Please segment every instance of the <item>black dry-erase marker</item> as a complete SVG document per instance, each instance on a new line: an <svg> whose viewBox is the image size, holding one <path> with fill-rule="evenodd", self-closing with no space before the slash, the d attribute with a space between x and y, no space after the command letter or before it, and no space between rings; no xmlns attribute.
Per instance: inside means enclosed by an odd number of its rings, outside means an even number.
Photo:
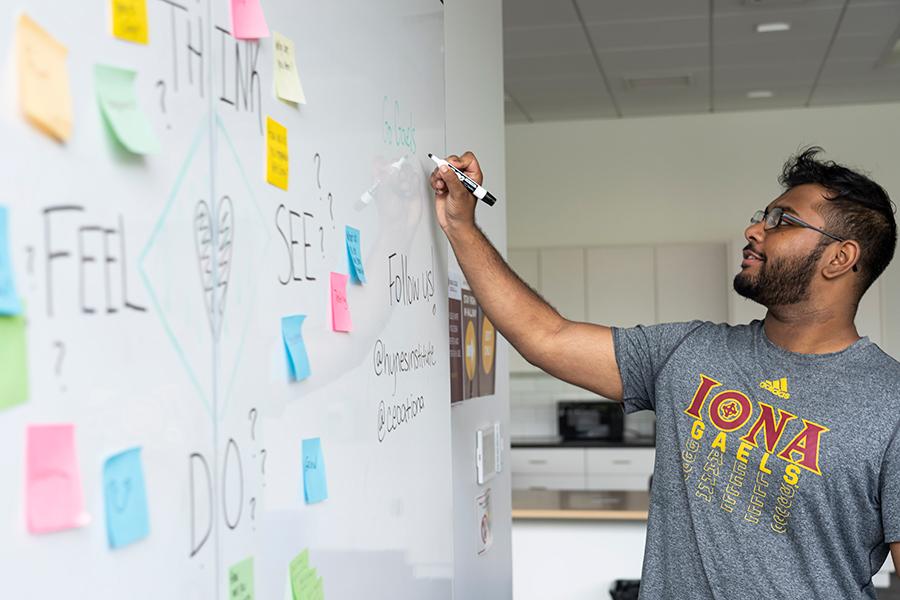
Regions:
<svg viewBox="0 0 900 600"><path fill-rule="evenodd" d="M452 169L464 186L477 198L492 206L496 203L497 199L488 191L447 161L429 153L428 156L439 166L446 166Z"/></svg>

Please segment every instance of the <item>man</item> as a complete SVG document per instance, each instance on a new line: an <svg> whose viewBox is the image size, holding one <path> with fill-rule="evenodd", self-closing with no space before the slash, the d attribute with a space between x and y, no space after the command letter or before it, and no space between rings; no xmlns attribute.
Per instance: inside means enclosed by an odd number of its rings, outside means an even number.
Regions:
<svg viewBox="0 0 900 600"><path fill-rule="evenodd" d="M741 270L734 279L735 290L767 307L766 319L739 326L699 322L619 328L567 321L514 274L474 223L475 200L445 166L432 174L437 217L478 300L493 323L526 359L554 376L625 404L624 411L655 410L657 419L656 460L640 597L646 599L876 598L871 576L880 569L890 550L896 568L900 564L900 365L855 330L854 319L860 297L890 262L897 239L892 203L883 189L868 178L839 165L816 159L820 148L811 148L788 162L780 180L786 191L751 218ZM447 159L480 183L483 176L475 156L470 153ZM609 293L615 293L616 281L609 281Z"/></svg>

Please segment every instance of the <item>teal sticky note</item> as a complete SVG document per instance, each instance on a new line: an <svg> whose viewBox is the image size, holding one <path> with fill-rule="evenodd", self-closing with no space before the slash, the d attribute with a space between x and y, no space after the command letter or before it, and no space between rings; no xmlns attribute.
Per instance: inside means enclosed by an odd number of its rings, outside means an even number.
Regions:
<svg viewBox="0 0 900 600"><path fill-rule="evenodd" d="M320 437L302 440L302 458L304 499L307 504L317 503L325 500L328 496L326 471Z"/></svg>
<svg viewBox="0 0 900 600"><path fill-rule="evenodd" d="M136 71L100 64L94 66L94 79L97 96L104 118L120 143L129 151L136 154L148 154L158 152L160 148L159 142L144 111L140 107L135 87Z"/></svg>
<svg viewBox="0 0 900 600"><path fill-rule="evenodd" d="M149 534L149 521L145 483L139 446L109 457L104 464L103 475L107 536L110 548L119 548L143 539Z"/></svg>
<svg viewBox="0 0 900 600"><path fill-rule="evenodd" d="M8 211L5 206L0 205L0 315L12 316L22 314L22 306L16 291L9 245Z"/></svg>
<svg viewBox="0 0 900 600"><path fill-rule="evenodd" d="M287 361L289 378L293 381L303 380L311 376L311 369L302 334L302 326L306 317L305 315L294 315L281 318L282 337Z"/></svg>
<svg viewBox="0 0 900 600"><path fill-rule="evenodd" d="M346 225L346 244L350 274L354 282L363 284L366 283L365 271L362 259L360 234L359 230Z"/></svg>

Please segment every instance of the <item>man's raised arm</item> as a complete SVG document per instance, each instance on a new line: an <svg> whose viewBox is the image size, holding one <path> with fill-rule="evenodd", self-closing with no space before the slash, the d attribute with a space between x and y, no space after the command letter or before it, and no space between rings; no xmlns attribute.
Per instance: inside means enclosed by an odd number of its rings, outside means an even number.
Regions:
<svg viewBox="0 0 900 600"><path fill-rule="evenodd" d="M622 385L615 356L611 329L605 326L569 321L562 316L513 272L490 242L475 224L475 199L447 166L434 170L431 180L435 193L437 218L451 245L467 280L485 313L498 330L528 361L556 377L594 392L609 399L622 400ZM475 156L468 151L460 157L451 155L447 160L481 185L483 176Z"/></svg>

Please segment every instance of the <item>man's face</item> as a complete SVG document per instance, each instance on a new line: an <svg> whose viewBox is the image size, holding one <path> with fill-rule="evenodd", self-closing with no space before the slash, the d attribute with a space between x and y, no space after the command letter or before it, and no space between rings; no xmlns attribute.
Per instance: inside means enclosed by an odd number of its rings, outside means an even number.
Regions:
<svg viewBox="0 0 900 600"><path fill-rule="evenodd" d="M792 223L783 218L781 226L765 231L765 222L750 225L745 231L745 238L749 241L743 252L744 257L740 271L734 278L734 289L741 295L768 307L794 304L807 300L810 295L811 285L818 271L819 260L826 247L832 240L815 231ZM825 228L824 219L815 209L816 205L824 201L825 188L814 184L805 184L791 189L769 204L767 210L779 207L809 224L821 228Z"/></svg>

